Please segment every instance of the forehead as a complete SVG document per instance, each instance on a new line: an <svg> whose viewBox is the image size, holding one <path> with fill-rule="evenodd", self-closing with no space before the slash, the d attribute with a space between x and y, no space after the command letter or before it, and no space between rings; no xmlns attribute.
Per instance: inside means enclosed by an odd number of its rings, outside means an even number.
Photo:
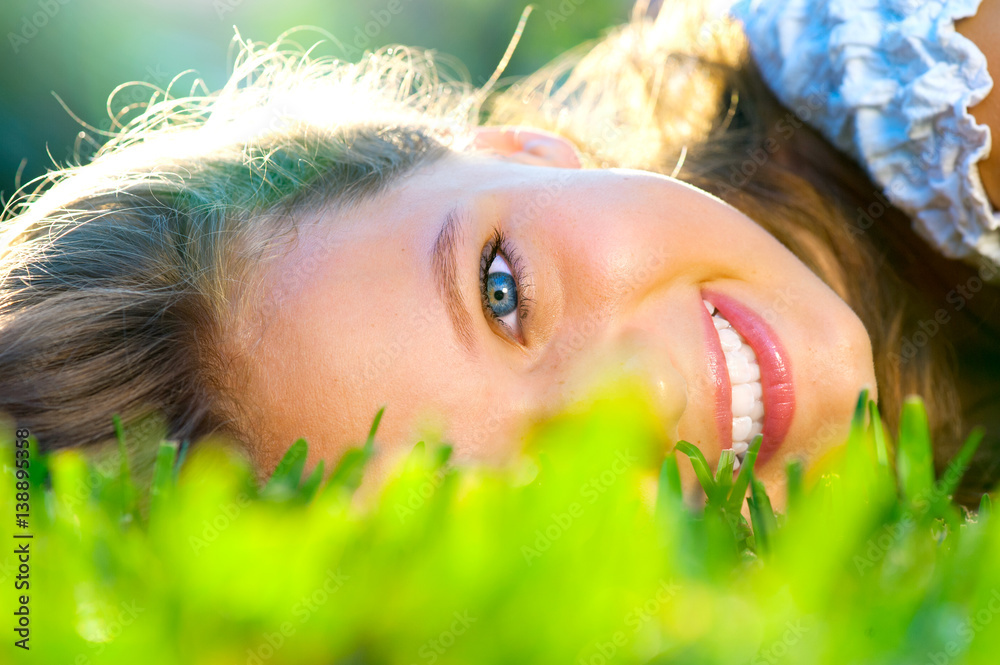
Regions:
<svg viewBox="0 0 1000 665"><path fill-rule="evenodd" d="M516 191L521 187L544 188L546 180L554 178L562 182L573 172L566 170L527 166L480 153L450 153L445 157L405 175L374 199L346 207L335 206L300 215L296 222L296 237L288 250L276 258L270 270L279 290L299 289L320 266L332 273L340 272L357 280L370 273L382 273L400 265L390 259L392 249L402 254L427 256L447 214L457 203L492 193Z"/></svg>
<svg viewBox="0 0 1000 665"><path fill-rule="evenodd" d="M482 388L473 371L442 372L440 367L459 368L468 359L455 337L435 283L430 254L446 214L460 201L533 182L544 169L527 167L491 158L474 158L452 155L408 174L374 200L346 208L333 207L300 216L293 241L261 272L261 340L251 358L253 378L245 388L251 401L261 407L265 437L304 436L331 454L336 452L321 442L332 432L341 432L349 441L364 436L379 405L392 396L393 415L403 421L408 402L428 404L466 380L470 391ZM380 431L390 431L393 421L386 416Z"/></svg>

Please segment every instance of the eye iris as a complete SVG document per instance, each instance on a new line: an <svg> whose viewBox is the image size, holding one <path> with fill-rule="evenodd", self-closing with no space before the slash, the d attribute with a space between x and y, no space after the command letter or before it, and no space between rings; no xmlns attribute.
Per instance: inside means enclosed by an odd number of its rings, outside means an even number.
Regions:
<svg viewBox="0 0 1000 665"><path fill-rule="evenodd" d="M488 275L486 286L488 305L496 316L502 317L513 311L517 305L517 299L516 286L512 275L505 273L495 272Z"/></svg>

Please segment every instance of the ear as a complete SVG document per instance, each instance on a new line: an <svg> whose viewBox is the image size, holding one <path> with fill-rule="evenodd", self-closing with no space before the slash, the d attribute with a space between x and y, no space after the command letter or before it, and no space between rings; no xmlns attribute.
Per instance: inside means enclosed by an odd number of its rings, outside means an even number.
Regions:
<svg viewBox="0 0 1000 665"><path fill-rule="evenodd" d="M540 130L516 126L514 127L479 127L473 130L475 136L471 149L492 152L508 160L531 165L565 168L581 168L581 163L575 148L571 142L561 136Z"/></svg>

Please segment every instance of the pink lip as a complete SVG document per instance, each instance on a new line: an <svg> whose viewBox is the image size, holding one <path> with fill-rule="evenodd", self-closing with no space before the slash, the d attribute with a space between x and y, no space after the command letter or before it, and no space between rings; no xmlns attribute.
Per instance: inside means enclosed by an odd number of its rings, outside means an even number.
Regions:
<svg viewBox="0 0 1000 665"><path fill-rule="evenodd" d="M715 306L719 312L749 344L756 354L761 373L762 399L764 405L763 440L757 460L758 468L764 465L779 449L790 428L795 408L795 394L791 375L790 358L771 327L755 312L728 296L716 292L704 291L702 297ZM716 421L724 447L732 447L731 424L732 420L731 399L731 388L724 356L711 316L706 320L712 334L707 335L709 340L710 370L716 387L717 403ZM719 379L719 366L724 379Z"/></svg>
<svg viewBox="0 0 1000 665"><path fill-rule="evenodd" d="M708 354L709 382L713 384L716 400L716 409L715 418L721 449L732 448L732 394L730 378L720 340L712 318L707 309L699 306L704 315L704 324Z"/></svg>

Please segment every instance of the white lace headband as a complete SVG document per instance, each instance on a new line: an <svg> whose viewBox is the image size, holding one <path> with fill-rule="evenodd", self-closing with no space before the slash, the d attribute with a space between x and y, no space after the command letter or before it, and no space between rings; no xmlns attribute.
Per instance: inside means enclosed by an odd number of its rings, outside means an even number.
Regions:
<svg viewBox="0 0 1000 665"><path fill-rule="evenodd" d="M948 257L961 258L979 266L985 279L1000 280L1000 216L993 209L979 177L978 162L989 154L991 143L989 128L978 124L967 110L983 99L993 86L982 51L954 29L955 20L976 14L980 0L738 0L731 12L744 23L753 56L766 82L790 110L812 101L807 120L839 148L860 162L893 204L911 216L916 231ZM815 111L817 98L825 102Z"/></svg>

